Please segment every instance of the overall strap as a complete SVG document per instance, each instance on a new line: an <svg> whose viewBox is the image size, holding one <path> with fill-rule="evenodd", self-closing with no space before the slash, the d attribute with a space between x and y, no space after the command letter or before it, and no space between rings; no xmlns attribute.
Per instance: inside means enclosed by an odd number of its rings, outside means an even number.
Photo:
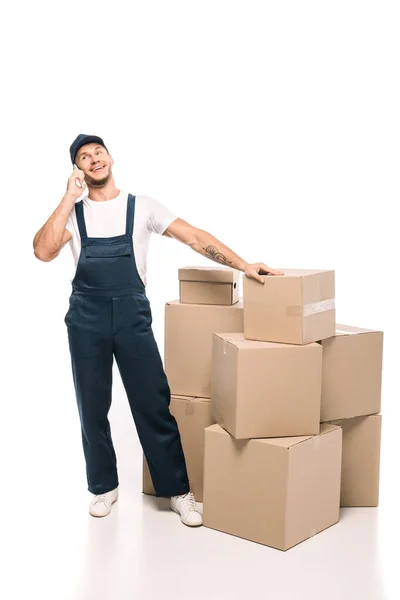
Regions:
<svg viewBox="0 0 400 600"><path fill-rule="evenodd" d="M130 237L133 235L134 214L135 204L135 198L132 194L128 194L127 204L126 223L126 235Z"/></svg>
<svg viewBox="0 0 400 600"><path fill-rule="evenodd" d="M82 200L76 203L75 204L75 209L78 226L81 239L82 242L82 240L86 240L87 236L86 226L85 223L83 211L83 204Z"/></svg>

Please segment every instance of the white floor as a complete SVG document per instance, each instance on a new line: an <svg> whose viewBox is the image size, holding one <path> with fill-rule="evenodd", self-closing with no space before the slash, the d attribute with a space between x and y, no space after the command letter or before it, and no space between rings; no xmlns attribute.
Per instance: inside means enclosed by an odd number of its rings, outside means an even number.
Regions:
<svg viewBox="0 0 400 600"><path fill-rule="evenodd" d="M398 598L395 524L398 512L397 500L390 491L394 472L382 464L381 503L378 509L343 509L338 524L291 549L283 552L203 527L190 529L181 523L178 515L169 510L168 500L145 496L141 492L141 451L118 373L114 376L114 398L110 416L114 444L117 452L121 494L110 515L103 519L95 519L87 513L91 496L87 490L77 411L67 368L58 395L49 394L52 382L43 383L43 397L40 411L32 405L17 429L20 439L13 438L13 451L4 456L4 476L11 484L3 489L2 538L4 572L0 581L0 596L6 600L29 597L44 600L108 600L149 599L194 600L208 598L223 600L253 596L277 600L305 599L310 600L394 600Z"/></svg>

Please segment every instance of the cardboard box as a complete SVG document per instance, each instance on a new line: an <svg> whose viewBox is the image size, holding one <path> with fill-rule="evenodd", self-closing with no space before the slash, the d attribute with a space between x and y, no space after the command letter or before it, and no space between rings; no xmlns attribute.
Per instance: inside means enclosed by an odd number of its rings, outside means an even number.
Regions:
<svg viewBox="0 0 400 600"><path fill-rule="evenodd" d="M379 413L381 408L382 361L383 347L383 332L376 331L343 325L337 325L335 336L321 342L323 350L322 390L321 407L321 421L325 421Z"/></svg>
<svg viewBox="0 0 400 600"><path fill-rule="evenodd" d="M244 324L244 333L246 338L255 340L299 344L305 344L321 340L333 336L335 332L335 290L334 271L328 271L289 269L281 269L286 274L282 276L263 276L265 283L261 283L244 275L243 280Z"/></svg>
<svg viewBox="0 0 400 600"><path fill-rule="evenodd" d="M185 455L186 465L190 483L191 490L198 502L203 502L203 472L204 450L204 429L214 423L211 414L210 399L180 396L171 396L170 411L176 419L180 433L183 450ZM155 494L146 459L143 457L143 492L146 494Z"/></svg>
<svg viewBox="0 0 400 600"><path fill-rule="evenodd" d="M213 419L237 439L318 434L320 426L321 381L322 373L322 346L316 343L301 346L294 345L252 341L245 339L242 333L214 333L213 338L212 369L211 376L211 407Z"/></svg>
<svg viewBox="0 0 400 600"><path fill-rule="evenodd" d="M286 550L339 521L342 432L341 428L328 424L322 424L320 435L316 436L236 440L218 425L209 426L205 431L203 522L205 526L279 549Z"/></svg>
<svg viewBox="0 0 400 600"><path fill-rule="evenodd" d="M172 394L210 398L211 374L212 336L213 332L243 332L243 304L241 300L237 304L226 306L214 306L195 304L185 304L175 301L167 303L165 309L165 323L164 356L165 369Z"/></svg>
<svg viewBox="0 0 400 600"><path fill-rule="evenodd" d="M223 267L185 267L179 269L178 274L180 285L180 303L189 303L219 305L231 305L239 301L239 278L240 272L235 269Z"/></svg>
<svg viewBox="0 0 400 600"><path fill-rule="evenodd" d="M380 456L381 438L381 428L382 418L380 414L332 421L342 427L343 433L342 467L341 486L341 507L378 507L379 495Z"/></svg>

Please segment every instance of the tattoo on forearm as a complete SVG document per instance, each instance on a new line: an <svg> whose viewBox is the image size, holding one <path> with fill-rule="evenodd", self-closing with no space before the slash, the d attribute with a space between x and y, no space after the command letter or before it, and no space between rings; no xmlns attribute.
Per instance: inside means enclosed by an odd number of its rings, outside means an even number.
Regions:
<svg viewBox="0 0 400 600"><path fill-rule="evenodd" d="M210 245L205 248L203 246L203 249L205 252L206 257L222 264L232 264L232 261L228 261L225 255L224 255L220 252L218 250L215 246Z"/></svg>

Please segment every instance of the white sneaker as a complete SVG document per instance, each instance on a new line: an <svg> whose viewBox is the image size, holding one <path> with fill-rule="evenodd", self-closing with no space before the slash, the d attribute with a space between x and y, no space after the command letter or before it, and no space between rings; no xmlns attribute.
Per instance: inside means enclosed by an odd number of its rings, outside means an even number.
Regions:
<svg viewBox="0 0 400 600"><path fill-rule="evenodd" d="M192 493L188 492L187 494L175 496L172 496L170 500L170 506L173 511L177 512L181 516L181 520L185 525L192 526L199 526L203 524L202 516L196 504L195 499Z"/></svg>
<svg viewBox="0 0 400 600"><path fill-rule="evenodd" d="M95 495L89 506L89 511L92 516L97 517L103 517L109 514L111 510L112 504L117 500L118 496L118 487L104 494Z"/></svg>

